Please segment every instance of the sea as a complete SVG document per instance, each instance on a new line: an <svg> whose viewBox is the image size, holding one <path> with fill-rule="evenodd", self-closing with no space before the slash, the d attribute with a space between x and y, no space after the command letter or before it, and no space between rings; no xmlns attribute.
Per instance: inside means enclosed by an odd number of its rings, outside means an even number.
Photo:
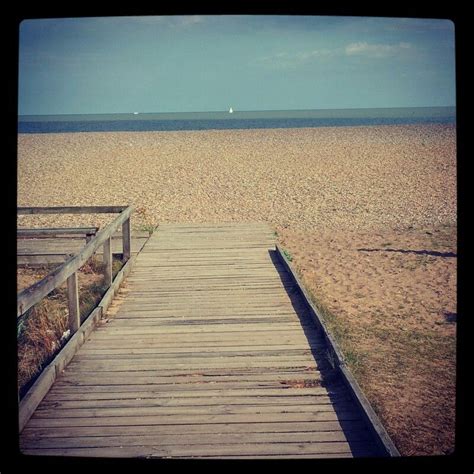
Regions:
<svg viewBox="0 0 474 474"><path fill-rule="evenodd" d="M162 131L250 129L328 127L413 124L456 124L456 107L411 107L409 108L376 108L297 110L245 111L234 110L232 114L228 111L163 113L144 113L140 112L105 114L41 115L18 115L18 133L96 132L119 131Z"/></svg>

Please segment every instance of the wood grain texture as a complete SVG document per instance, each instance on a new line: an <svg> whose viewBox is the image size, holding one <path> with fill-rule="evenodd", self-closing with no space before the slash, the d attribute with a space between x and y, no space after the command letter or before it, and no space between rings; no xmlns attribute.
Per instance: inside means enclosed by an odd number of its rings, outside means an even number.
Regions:
<svg viewBox="0 0 474 474"><path fill-rule="evenodd" d="M277 261L273 231L265 223L223 224L162 224L138 254L118 308L99 323L40 404L21 434L20 448L26 454L100 457L255 458L320 458L382 455L356 404L328 361L325 342L284 267Z"/></svg>

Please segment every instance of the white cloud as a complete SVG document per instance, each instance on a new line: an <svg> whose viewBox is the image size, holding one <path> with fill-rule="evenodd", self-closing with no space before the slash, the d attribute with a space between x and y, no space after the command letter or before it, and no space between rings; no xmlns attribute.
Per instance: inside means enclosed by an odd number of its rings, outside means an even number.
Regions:
<svg viewBox="0 0 474 474"><path fill-rule="evenodd" d="M326 58L334 55L337 51L326 49L316 49L312 50L295 52L280 52L267 56L259 58L259 62L272 67L281 68L289 68L298 66L316 59Z"/></svg>
<svg viewBox="0 0 474 474"><path fill-rule="evenodd" d="M334 54L334 51L333 51L326 49L318 49L320 50L315 50L303 52L295 53L297 54L295 56L299 59L303 61L309 60L315 58L320 58L330 56Z"/></svg>
<svg viewBox="0 0 474 474"><path fill-rule="evenodd" d="M311 62L322 61L329 58L347 56L364 56L374 58L379 58L394 57L410 50L414 51L411 44L406 42L400 42L397 44L379 44L364 42L354 42L343 47L330 49L324 48L291 52L283 51L277 52L268 56L260 57L257 61L261 64L276 69L284 69L297 67Z"/></svg>
<svg viewBox="0 0 474 474"><path fill-rule="evenodd" d="M385 44L372 44L365 42L356 42L348 44L345 48L345 54L350 56L359 55L363 55L372 57L381 58L397 55L403 51L411 48L411 43L401 42L395 45Z"/></svg>

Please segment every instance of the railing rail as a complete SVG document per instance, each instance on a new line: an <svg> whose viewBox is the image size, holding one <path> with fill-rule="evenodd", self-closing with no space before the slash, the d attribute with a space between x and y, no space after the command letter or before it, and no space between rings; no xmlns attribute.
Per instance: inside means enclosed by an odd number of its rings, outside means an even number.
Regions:
<svg viewBox="0 0 474 474"><path fill-rule="evenodd" d="M84 227L82 228L17 228L17 239L45 239L55 238L61 236L65 236L68 238L73 238L86 239L86 243L99 231L99 227Z"/></svg>
<svg viewBox="0 0 474 474"><path fill-rule="evenodd" d="M111 213L115 214L123 211L129 206L52 206L50 207L17 207L17 214L23 215L34 214L86 214L107 213Z"/></svg>
<svg viewBox="0 0 474 474"><path fill-rule="evenodd" d="M79 253L71 257L41 280L17 294L17 318L21 317L27 311L60 285L67 281L69 314L69 327L72 335L80 327L80 321L77 276L77 270L85 264L102 244L104 248L103 255L105 267L105 277L107 288L112 284L112 264L111 241L112 236L121 225L122 227L123 259L124 263L131 258L131 237L130 216L134 209L130 206L83 206L79 207L18 207L18 214L49 214L72 213L76 214L83 213L120 213L114 220L101 230L83 247Z"/></svg>

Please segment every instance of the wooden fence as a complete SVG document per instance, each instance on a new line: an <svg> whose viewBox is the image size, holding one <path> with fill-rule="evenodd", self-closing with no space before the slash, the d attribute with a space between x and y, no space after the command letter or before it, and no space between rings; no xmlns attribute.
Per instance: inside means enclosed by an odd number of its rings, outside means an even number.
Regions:
<svg viewBox="0 0 474 474"><path fill-rule="evenodd" d="M79 296L78 289L77 272L94 254L103 245L103 255L105 279L105 284L108 289L112 283L112 262L111 241L112 235L122 225L123 262L129 261L131 254L131 236L130 217L133 210L131 206L79 206L77 207L18 207L18 214L63 214L120 213L115 219L100 231L96 233L89 229L69 229L61 230L55 229L19 230L20 236L49 235L59 232L77 234L81 232L86 235L88 242L77 255L70 256L66 261L41 280L17 294L17 317L24 315L29 309L40 301L52 291L67 280L67 289L69 313L69 329L73 335L80 327Z"/></svg>

